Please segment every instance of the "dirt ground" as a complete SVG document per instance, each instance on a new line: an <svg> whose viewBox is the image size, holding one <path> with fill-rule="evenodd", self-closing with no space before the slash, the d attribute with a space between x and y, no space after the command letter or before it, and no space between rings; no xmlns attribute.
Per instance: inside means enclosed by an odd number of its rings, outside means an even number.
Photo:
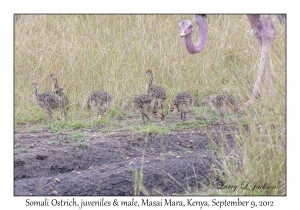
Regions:
<svg viewBox="0 0 300 210"><path fill-rule="evenodd" d="M218 163L220 149L229 155L236 156L235 141L232 134L237 128L232 124L222 124L220 125L207 125L196 128L172 131L163 135L153 134L144 134L131 131L113 131L106 133L102 133L95 129L81 129L80 144L76 141L72 141L72 131L63 131L52 134L46 127L32 133L24 126L20 126L15 131L15 146L19 152L14 157L14 195L53 195L74 196L97 195L105 196L118 195L169 195L191 193L201 189L201 183L211 180L213 169L221 167Z"/></svg>

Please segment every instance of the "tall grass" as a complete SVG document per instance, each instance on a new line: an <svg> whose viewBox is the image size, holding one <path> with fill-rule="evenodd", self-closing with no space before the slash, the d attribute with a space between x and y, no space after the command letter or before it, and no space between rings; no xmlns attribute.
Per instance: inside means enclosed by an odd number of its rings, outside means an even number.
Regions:
<svg viewBox="0 0 300 210"><path fill-rule="evenodd" d="M147 78L144 73L146 69L152 69L154 76L154 84L160 85L166 88L169 96L166 103L170 103L175 94L181 91L188 91L195 97L198 104L203 104L211 93L229 93L244 101L250 98L259 65L259 46L252 32L247 17L242 15L208 15L209 37L203 53L192 55L188 53L179 34L177 23L184 18L191 19L191 15L23 15L21 19L15 23L15 119L16 123L47 122L47 116L34 102L32 98L33 91L31 85L31 81L37 81L40 85L41 92L51 89L51 81L45 77L50 73L58 74L60 85L65 88L65 93L69 96L72 106L68 119L73 122L86 120L90 115L85 111L81 111L78 106L91 91L98 90L107 90L114 96L114 111L123 112L135 94L145 93L145 86ZM235 163L231 158L224 155L223 165L227 179L235 182L245 180L265 181L271 184L278 183L277 191L263 191L255 192L238 190L237 194L284 194L286 158L285 142L286 118L286 44L285 29L274 16L274 21L277 28L277 34L273 44L271 54L274 81L275 95L265 94L261 101L254 106L253 110L246 115L245 120L250 131L244 131L242 123L240 131L236 138L242 159L242 166ZM197 33L193 34L195 42Z"/></svg>

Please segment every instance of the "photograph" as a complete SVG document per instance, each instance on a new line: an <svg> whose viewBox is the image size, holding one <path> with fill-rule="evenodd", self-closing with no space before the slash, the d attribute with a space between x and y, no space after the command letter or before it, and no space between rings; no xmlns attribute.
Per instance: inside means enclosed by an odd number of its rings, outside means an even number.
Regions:
<svg viewBox="0 0 300 210"><path fill-rule="evenodd" d="M231 198L233 203L220 203L220 196L274 196L285 197L287 193L287 138L286 134L287 126L287 13L234 13L230 14L208 13L204 14L184 13L146 14L64 13L15 13L10 17L13 28L13 171L13 197L31 197L23 201L23 206L49 206L74 205L82 207L89 205L86 200L73 200L78 196L102 196L94 198L98 206L112 206L113 202L103 196L128 196L126 205L153 206L194 206L245 205L238 197ZM253 206L273 206L273 200L261 201L257 201ZM62 204L59 199L50 199L46 196L73 196L63 199L68 203ZM207 203L195 200L199 196L212 196ZM189 199L182 200L182 196L193 196ZM128 199L144 196L137 201ZM35 196L41 196L39 200L34 200Z"/></svg>

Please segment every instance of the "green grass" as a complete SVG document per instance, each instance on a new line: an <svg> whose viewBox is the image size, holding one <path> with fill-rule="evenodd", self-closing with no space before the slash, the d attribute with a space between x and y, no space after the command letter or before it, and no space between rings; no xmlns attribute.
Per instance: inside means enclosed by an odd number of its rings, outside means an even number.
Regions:
<svg viewBox="0 0 300 210"><path fill-rule="evenodd" d="M128 126L124 128L123 129L123 130L132 131L137 133L146 134L158 134L160 135L165 134L170 132L170 129L166 127L152 123L148 124L147 123L144 125L140 125Z"/></svg>
<svg viewBox="0 0 300 210"><path fill-rule="evenodd" d="M107 133L111 132L112 129L108 127L104 128L103 128L99 130L101 133Z"/></svg>
<svg viewBox="0 0 300 210"><path fill-rule="evenodd" d="M56 141L48 141L48 145L57 145L59 143Z"/></svg>
<svg viewBox="0 0 300 210"><path fill-rule="evenodd" d="M117 124L114 122L113 121L111 118L107 117L101 117L99 118L94 118L90 121L86 123L86 127L89 128L93 128L101 126L113 126Z"/></svg>
<svg viewBox="0 0 300 210"><path fill-rule="evenodd" d="M22 153L27 153L29 151L26 149L20 149L19 152Z"/></svg>
<svg viewBox="0 0 300 210"><path fill-rule="evenodd" d="M18 141L19 139L19 137L15 135L14 136L14 141Z"/></svg>
<svg viewBox="0 0 300 210"><path fill-rule="evenodd" d="M171 130L182 130L186 129L197 128L208 125L213 123L213 121L200 120L196 120L194 121L188 121L176 123L176 124L172 126Z"/></svg>
<svg viewBox="0 0 300 210"><path fill-rule="evenodd" d="M125 114L124 111L115 106L111 107L107 112L106 115L110 117L111 118L121 116Z"/></svg>
<svg viewBox="0 0 300 210"><path fill-rule="evenodd" d="M14 148L17 148L23 146L19 143L18 143L14 145Z"/></svg>
<svg viewBox="0 0 300 210"><path fill-rule="evenodd" d="M77 132L73 132L72 134L71 132L71 139L72 141L76 141L82 138L83 137L85 136L81 133Z"/></svg>
<svg viewBox="0 0 300 210"><path fill-rule="evenodd" d="M83 142L78 142L77 145L77 147L82 148L87 148L88 146Z"/></svg>
<svg viewBox="0 0 300 210"><path fill-rule="evenodd" d="M68 121L62 120L54 120L51 122L46 122L44 125L44 127L50 130L50 132L55 133L62 131L68 130L71 131L79 130L83 128L96 128L100 126L112 126L116 125L112 118L111 118L107 116L105 117L101 117L99 118L95 117L89 118L82 120L66 120Z"/></svg>
<svg viewBox="0 0 300 210"><path fill-rule="evenodd" d="M213 111L210 107L206 106L202 106L197 109L192 109L191 112L193 112L195 114L195 118L198 119L206 120L209 121L216 120L218 117L217 113Z"/></svg>
<svg viewBox="0 0 300 210"><path fill-rule="evenodd" d="M30 128L30 132L32 132L33 133L38 131L38 127L39 126L35 125Z"/></svg>

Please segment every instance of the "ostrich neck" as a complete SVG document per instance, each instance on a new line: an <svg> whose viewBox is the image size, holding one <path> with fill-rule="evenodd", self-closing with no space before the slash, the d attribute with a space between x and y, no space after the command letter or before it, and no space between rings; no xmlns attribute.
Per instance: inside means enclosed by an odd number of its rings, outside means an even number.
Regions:
<svg viewBox="0 0 300 210"><path fill-rule="evenodd" d="M152 85L153 80L152 75L149 75L149 77L146 87L147 92L149 95L149 90Z"/></svg>
<svg viewBox="0 0 300 210"><path fill-rule="evenodd" d="M56 77L54 80L53 90L58 90L59 86L58 88L58 81Z"/></svg>
<svg viewBox="0 0 300 210"><path fill-rule="evenodd" d="M37 88L34 88L34 96L37 101L39 99L39 95L38 90Z"/></svg>
<svg viewBox="0 0 300 210"><path fill-rule="evenodd" d="M208 35L208 28L207 19L203 17L200 18L195 20L195 21L198 26L198 40L196 45L193 43L191 34L186 35L184 38L184 43L189 53L193 54L201 52L204 48L205 47Z"/></svg>

